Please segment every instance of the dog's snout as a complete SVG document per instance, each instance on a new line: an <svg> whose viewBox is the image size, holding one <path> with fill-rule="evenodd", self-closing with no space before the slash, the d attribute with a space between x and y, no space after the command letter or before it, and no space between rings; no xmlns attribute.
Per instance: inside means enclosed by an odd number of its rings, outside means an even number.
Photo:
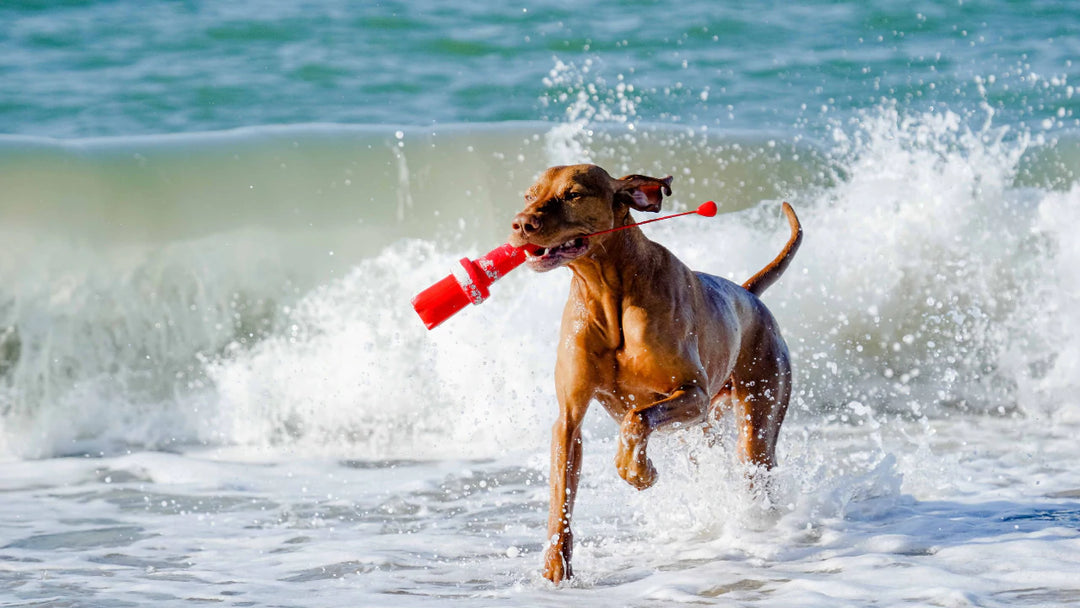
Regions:
<svg viewBox="0 0 1080 608"><path fill-rule="evenodd" d="M539 214L522 212L516 215L512 224L513 231L521 234L527 236L537 233L542 227L542 220Z"/></svg>

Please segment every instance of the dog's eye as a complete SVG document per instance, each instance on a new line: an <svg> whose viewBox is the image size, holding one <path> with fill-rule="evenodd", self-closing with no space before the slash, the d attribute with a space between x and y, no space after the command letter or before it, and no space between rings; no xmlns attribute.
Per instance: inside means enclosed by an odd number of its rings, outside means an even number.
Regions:
<svg viewBox="0 0 1080 608"><path fill-rule="evenodd" d="M581 194L577 192L571 192L564 193L563 199L566 201L572 201L580 198Z"/></svg>

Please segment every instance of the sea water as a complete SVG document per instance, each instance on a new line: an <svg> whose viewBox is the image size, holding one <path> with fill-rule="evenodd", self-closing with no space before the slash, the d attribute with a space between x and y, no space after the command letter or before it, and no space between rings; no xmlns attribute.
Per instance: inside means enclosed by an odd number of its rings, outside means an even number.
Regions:
<svg viewBox="0 0 1080 608"><path fill-rule="evenodd" d="M771 2L446 4L440 3L133 2L0 3L0 492L0 595L5 606L116 606L214 604L234 606L658 606L1056 606L1080 603L1080 399L1080 246L1074 237L1080 217L1080 101L1076 96L1079 12L1070 2ZM596 161L613 172L674 175L670 211L716 199L722 214L649 225L645 231L696 269L743 281L776 255L788 236L779 203L789 200L804 222L805 242L785 276L764 295L791 347L797 380L768 494L749 487L726 420L719 446L708 448L696 428L664 433L649 445L661 479L647 492L633 490L613 471L616 425L598 410L586 419L584 472L575 515L575 579L556 588L538 574L546 529L548 429L557 412L551 372L569 273L513 272L493 287L492 297L428 333L408 304L411 297L470 257L503 243L524 191L546 166Z"/></svg>

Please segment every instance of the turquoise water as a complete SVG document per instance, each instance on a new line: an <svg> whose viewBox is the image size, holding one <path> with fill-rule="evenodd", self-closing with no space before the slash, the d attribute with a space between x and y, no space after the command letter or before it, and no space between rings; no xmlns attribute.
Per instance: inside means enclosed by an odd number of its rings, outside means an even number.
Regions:
<svg viewBox="0 0 1080 608"><path fill-rule="evenodd" d="M1043 606L1076 603L1080 562L1080 399L1079 106L1080 10L1071 2L823 2L545 3L148 2L0 2L0 494L0 596L5 606L167 606L206 602L235 606L657 606ZM583 487L576 506L576 581L556 589L538 575L546 519L549 428L557 410L551 371L568 274L514 272L493 286L491 298L427 332L408 301L455 266L502 243L526 188L547 165L594 161L614 172L674 176L670 211L716 199L720 215L651 224L645 230L695 269L742 281L775 256L787 237L779 203L791 201L805 226L805 240L790 269L765 297L791 347L796 377L769 504L749 488L733 452L734 423L724 420L719 448L708 449L692 430L659 436L649 445L661 479L649 492L632 491L614 472L615 425L595 411L586 419Z"/></svg>
<svg viewBox="0 0 1080 608"><path fill-rule="evenodd" d="M1071 1L956 1L918 6L902 1L846 2L689 2L676 7L658 2L531 2L514 4L421 2L242 2L190 2L146 3L134 1L4 2L0 7L0 132L57 137L108 136L218 130L245 126L321 122L360 124L420 125L563 119L567 106L562 96L594 89L598 97L625 100L634 107L630 119L729 129L821 130L823 121L850 119L855 111L894 102L908 110L951 109L963 115L982 115L984 103L1009 124L1038 124L1047 119L1075 129L1079 101L1072 93L1080 50L1080 12ZM571 76L558 72L561 65L576 67Z"/></svg>

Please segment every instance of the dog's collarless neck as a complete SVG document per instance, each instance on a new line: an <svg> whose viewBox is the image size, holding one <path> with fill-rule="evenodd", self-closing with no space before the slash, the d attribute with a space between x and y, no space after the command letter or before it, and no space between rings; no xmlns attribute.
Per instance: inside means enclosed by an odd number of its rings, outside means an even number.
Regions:
<svg viewBox="0 0 1080 608"><path fill-rule="evenodd" d="M629 290L651 272L653 256L650 246L654 244L637 227L613 234L603 242L594 244L594 250L568 265L573 275L572 289L585 305L598 304L610 314L623 308L623 298Z"/></svg>

